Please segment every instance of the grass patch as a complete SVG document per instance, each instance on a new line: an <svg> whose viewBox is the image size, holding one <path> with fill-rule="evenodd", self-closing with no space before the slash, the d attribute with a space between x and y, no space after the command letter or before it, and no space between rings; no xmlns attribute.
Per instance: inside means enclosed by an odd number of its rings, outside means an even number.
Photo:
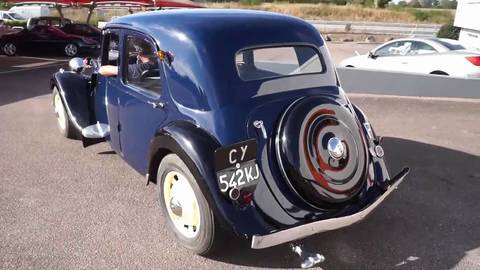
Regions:
<svg viewBox="0 0 480 270"><path fill-rule="evenodd" d="M433 10L411 9L407 9L408 12L413 15L416 21L423 22L433 22L443 24L443 23L447 23L453 19L452 17L452 13L450 11L446 10Z"/></svg>
<svg viewBox="0 0 480 270"><path fill-rule="evenodd" d="M213 8L238 8L260 10L269 11L287 14L299 17L305 19L334 20L368 21L383 22L423 23L445 24L452 20L454 15L450 10L426 10L411 8L396 8L378 9L349 4L344 6L320 3L318 4L292 4L279 2L258 4L257 0L240 0L240 2L208 3L207 6ZM243 5L243 1L249 2Z"/></svg>

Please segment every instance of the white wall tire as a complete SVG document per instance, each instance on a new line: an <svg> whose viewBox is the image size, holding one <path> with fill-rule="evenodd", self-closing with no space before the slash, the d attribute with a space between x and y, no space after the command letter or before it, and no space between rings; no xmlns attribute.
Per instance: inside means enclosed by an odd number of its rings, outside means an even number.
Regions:
<svg viewBox="0 0 480 270"><path fill-rule="evenodd" d="M72 43L68 43L65 47L64 50L65 54L70 57L73 57L77 55L78 53L78 46L76 44Z"/></svg>
<svg viewBox="0 0 480 270"><path fill-rule="evenodd" d="M217 246L222 242L220 230L217 225L212 211L206 199L200 189L193 175L185 163L176 154L170 154L163 158L158 168L157 181L159 196L160 207L162 211L165 222L174 234L175 237L183 246L197 254L202 255L210 254L214 250L213 246Z"/></svg>
<svg viewBox="0 0 480 270"><path fill-rule="evenodd" d="M55 85L53 89L52 96L53 100L52 101L57 121L57 125L62 136L67 137L65 138L76 139L77 137L77 133L72 124L69 117L59 92L56 86Z"/></svg>
<svg viewBox="0 0 480 270"><path fill-rule="evenodd" d="M17 46L15 44L8 42L6 43L5 43L2 49L3 49L3 53L8 56L13 56L17 54Z"/></svg>

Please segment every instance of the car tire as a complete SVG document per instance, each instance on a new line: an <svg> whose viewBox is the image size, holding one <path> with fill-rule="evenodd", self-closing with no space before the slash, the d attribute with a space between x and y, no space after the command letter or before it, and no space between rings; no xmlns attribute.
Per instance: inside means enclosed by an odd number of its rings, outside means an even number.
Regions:
<svg viewBox="0 0 480 270"><path fill-rule="evenodd" d="M65 137L71 139L78 139L77 132L74 128L73 124L67 112L59 92L56 86L54 86L52 94L52 101L55 112L57 119L57 125L59 129L61 134Z"/></svg>
<svg viewBox="0 0 480 270"><path fill-rule="evenodd" d="M164 221L173 233L176 239L186 248L199 255L210 255L219 248L222 242L223 232L218 225L212 211L195 178L190 170L184 162L175 154L169 154L161 160L158 170L157 177L157 184L159 196L160 207L164 217Z"/></svg>
<svg viewBox="0 0 480 270"><path fill-rule="evenodd" d="M436 75L449 76L449 74L443 71L434 71L430 73L432 75Z"/></svg>
<svg viewBox="0 0 480 270"><path fill-rule="evenodd" d="M79 50L77 45L73 43L68 43L64 48L64 52L67 56L72 57L76 56L78 54L78 50Z"/></svg>
<svg viewBox="0 0 480 270"><path fill-rule="evenodd" d="M14 43L8 42L4 44L2 50L5 55L10 56L15 56L17 53L17 47Z"/></svg>

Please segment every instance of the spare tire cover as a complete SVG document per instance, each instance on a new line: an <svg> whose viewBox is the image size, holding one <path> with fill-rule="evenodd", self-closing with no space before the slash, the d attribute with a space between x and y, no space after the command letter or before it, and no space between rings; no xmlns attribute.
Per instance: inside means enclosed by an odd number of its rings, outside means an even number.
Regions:
<svg viewBox="0 0 480 270"><path fill-rule="evenodd" d="M314 206L324 208L330 208L339 203L346 202L357 194L366 179L365 175L368 161L365 139L361 128L355 117L350 111L335 100L327 97L308 97L289 107L280 120L276 141L276 153L283 176L297 194L305 201Z"/></svg>

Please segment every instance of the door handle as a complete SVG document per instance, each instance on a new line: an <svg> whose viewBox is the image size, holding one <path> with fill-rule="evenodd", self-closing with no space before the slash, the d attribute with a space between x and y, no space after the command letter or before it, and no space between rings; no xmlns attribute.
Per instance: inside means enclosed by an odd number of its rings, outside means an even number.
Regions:
<svg viewBox="0 0 480 270"><path fill-rule="evenodd" d="M147 101L148 104L152 105L153 108L159 108L163 109L165 107L165 103L161 102L157 102Z"/></svg>

